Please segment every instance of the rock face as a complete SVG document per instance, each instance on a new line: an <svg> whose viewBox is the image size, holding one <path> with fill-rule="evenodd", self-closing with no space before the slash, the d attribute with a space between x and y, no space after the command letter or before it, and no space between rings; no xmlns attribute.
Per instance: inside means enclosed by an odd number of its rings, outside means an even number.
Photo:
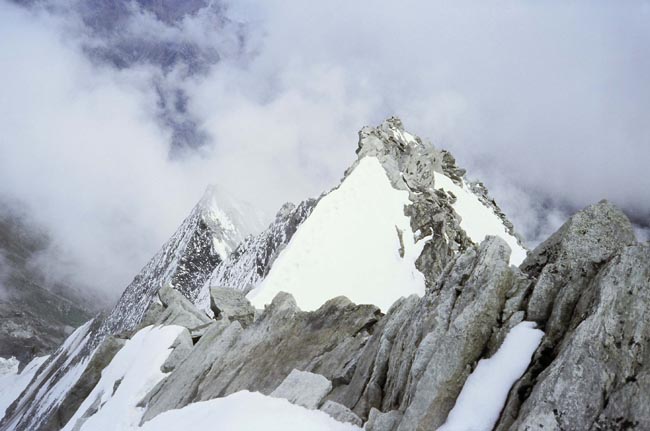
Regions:
<svg viewBox="0 0 650 431"><path fill-rule="evenodd" d="M255 232L259 225L254 218L245 216L246 208L241 208L214 188L208 188L204 196L172 237L133 280L111 312L104 316L99 316L69 336L65 343L42 367L42 371L6 414L0 423L0 429L15 430L50 429L58 429L56 416L58 407L65 404L68 396L84 399L82 393L72 394L71 389L103 341L114 335L130 336L146 317L153 323L200 325L211 321L205 313L211 313L209 291L204 288L205 281L217 264L248 234ZM92 390L92 385L85 385L86 389Z"/></svg>
<svg viewBox="0 0 650 431"><path fill-rule="evenodd" d="M442 172L450 181L468 186L450 154L426 147L420 139L406 133L394 118L379 127L365 129L360 133L359 157L377 157L393 185L410 193L404 213L409 216L413 232L427 242L415 263L426 279L426 293L399 298L383 315L375 305L357 305L344 297L332 298L314 311L302 311L290 293L280 293L262 310L254 311L244 294L268 275L273 263L311 213L317 200L283 208L266 232L243 240L225 260L209 261L215 249L198 219L190 217L192 228L182 229L167 251L157 256L147 285L133 284L106 324L99 319L77 330L42 368L0 424L0 430L59 429L76 411L97 383L100 371L135 329L148 325L180 325L179 334L160 370L168 374L140 399L135 418L142 424L167 411L245 390L281 397L308 408L322 410L337 420L363 426L368 431L434 430L445 423L476 363L495 354L511 329L524 321L533 321L545 334L525 372L512 387L501 388L509 393L494 430L587 430L650 429L650 245L636 243L631 224L623 213L605 201L577 213L549 239L531 252L519 268L511 264L511 242L501 236L488 236L477 245L463 230L461 216L454 209L455 196L436 187L431 171ZM508 235L515 235L480 184L473 184L475 196L497 216ZM210 289L209 311L199 297ZM396 240L395 259L403 258Z"/></svg>

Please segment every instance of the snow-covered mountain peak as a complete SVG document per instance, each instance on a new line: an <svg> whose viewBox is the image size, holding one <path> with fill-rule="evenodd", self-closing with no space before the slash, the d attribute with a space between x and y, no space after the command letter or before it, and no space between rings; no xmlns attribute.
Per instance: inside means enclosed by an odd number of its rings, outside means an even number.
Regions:
<svg viewBox="0 0 650 431"><path fill-rule="evenodd" d="M359 139L357 151L358 161L367 156L373 156L378 158L384 167L394 187L418 193L430 193L434 183L434 172L443 173L459 184L466 171L458 168L454 157L447 151L437 149L429 142L405 130L402 121L395 117L391 117L376 127L365 126L359 133ZM354 169L356 163L348 170Z"/></svg>
<svg viewBox="0 0 650 431"><path fill-rule="evenodd" d="M376 157L381 163L395 188L409 190L411 202L431 200L447 201L457 215L459 224L471 241L478 244L489 235L498 236L505 240L512 251L510 262L518 266L526 256L527 251L515 231L513 225L490 196L483 183L467 181L465 169L459 168L453 155L448 151L435 148L430 142L406 131L401 120L393 116L377 127L365 127L359 132L358 159L345 174L350 173L364 157Z"/></svg>
<svg viewBox="0 0 650 431"><path fill-rule="evenodd" d="M414 293L421 295L434 284L437 277L454 256L490 236L500 236L512 250L510 262L517 265L526 257L526 252L512 232L512 226L489 196L484 186L467 182L451 154L406 131L400 119L390 118L377 127L365 127L359 133L358 158L346 172L340 184L315 200L307 201L297 206L285 204L267 230L256 237L244 241L228 258L218 265L206 284L207 287L230 287L247 292L252 303L260 309L280 291L290 292L303 310L313 310L332 297L343 295L358 303L372 303L386 310L397 299Z"/></svg>

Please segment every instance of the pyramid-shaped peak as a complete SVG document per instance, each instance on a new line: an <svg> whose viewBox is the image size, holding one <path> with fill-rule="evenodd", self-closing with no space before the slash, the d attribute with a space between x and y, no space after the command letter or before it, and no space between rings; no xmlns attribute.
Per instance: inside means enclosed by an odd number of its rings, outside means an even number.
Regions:
<svg viewBox="0 0 650 431"><path fill-rule="evenodd" d="M442 173L460 185L466 170L457 167L455 158L447 151L435 148L429 141L422 139L418 136L407 131L399 117L390 117L376 127L367 126L360 130L357 152L358 160L368 156L376 157L384 167L394 187L420 193L432 193L434 186L434 172ZM355 163L348 172L355 167Z"/></svg>

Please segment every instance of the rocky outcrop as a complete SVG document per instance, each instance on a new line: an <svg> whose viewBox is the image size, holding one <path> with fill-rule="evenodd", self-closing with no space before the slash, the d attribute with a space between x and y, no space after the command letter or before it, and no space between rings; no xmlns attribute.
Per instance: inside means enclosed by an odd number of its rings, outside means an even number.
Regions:
<svg viewBox="0 0 650 431"><path fill-rule="evenodd" d="M143 421L147 420L164 411L181 407L192 402L225 396L243 389L271 394L293 370L297 369L322 375L336 385L346 381L361 349L367 341L370 332L380 317L379 310L371 305L356 305L344 298L334 298L314 312L304 312L299 310L291 296L287 294L279 294L252 325L244 329L238 321L230 322L223 320L215 321L205 334L199 340L186 360L142 401L147 407Z"/></svg>
<svg viewBox="0 0 650 431"><path fill-rule="evenodd" d="M497 430L526 430L531 429L574 430L647 429L650 425L647 406L639 402L650 390L644 376L648 371L650 356L647 348L650 335L648 316L650 309L650 246L636 244L631 224L620 211L607 202L600 202L573 216L558 232L537 248L522 265L523 269L537 278L524 311L545 326L546 334L528 371L513 388Z"/></svg>
<svg viewBox="0 0 650 431"><path fill-rule="evenodd" d="M216 319L226 319L230 321L238 321L243 327L247 327L253 322L255 315L255 309L246 298L243 292L239 290L224 288L213 288L210 290L211 298L211 308Z"/></svg>
<svg viewBox="0 0 650 431"><path fill-rule="evenodd" d="M495 237L487 240L478 248L472 247L454 260L440 277L438 283L422 298L413 296L397 302L377 326L361 355L350 383L336 388L329 398L350 408L362 418L368 419L370 411L374 408L381 412L398 411L402 424L400 429L434 429L443 423L473 365L487 350L495 329L499 326L507 301L525 280L524 276L508 264L510 250L503 240Z"/></svg>

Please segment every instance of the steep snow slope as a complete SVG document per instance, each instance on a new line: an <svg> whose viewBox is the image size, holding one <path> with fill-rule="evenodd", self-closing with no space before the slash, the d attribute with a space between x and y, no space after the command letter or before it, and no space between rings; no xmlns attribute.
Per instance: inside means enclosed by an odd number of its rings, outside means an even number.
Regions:
<svg viewBox="0 0 650 431"><path fill-rule="evenodd" d="M156 327L149 326L137 332L123 347L104 370L98 383L63 429L65 431L75 430L80 431L97 431L113 429L123 430L138 426L143 410L137 407L138 402L161 380L165 377L161 367L170 354L172 344L185 328L173 325Z"/></svg>
<svg viewBox="0 0 650 431"><path fill-rule="evenodd" d="M424 277L415 267L414 263L420 254L425 239L416 243L410 225L410 220L404 213L404 207L409 204L408 192L393 188L382 166L375 157L365 157L338 187L320 200L311 214L299 228L286 248L278 257L268 275L248 296L252 303L259 308L269 303L279 291L289 292L294 296L299 307L304 310L314 310L331 298L342 295L357 303L377 304L385 312L397 298L414 294L423 295L425 290Z"/></svg>
<svg viewBox="0 0 650 431"><path fill-rule="evenodd" d="M462 180L462 187L453 182L450 178L439 172L434 172L435 182L435 187L452 193L456 198L456 202L452 204L453 208L461 218L460 225L474 242L478 244L488 235L497 236L503 238L510 247L512 252L510 259L510 263L517 266L526 258L527 252L515 236L508 232L503 222L492 209L483 204L476 194L473 193L466 183Z"/></svg>
<svg viewBox="0 0 650 431"><path fill-rule="evenodd" d="M62 400L68 393L83 372L89 358L79 355L89 343L92 321L81 326L68 337L63 344L48 360L43 363L34 377L17 400L13 413L5 412L7 416L2 423L4 430L24 429L28 430L40 428L46 416L55 412Z"/></svg>
<svg viewBox="0 0 650 431"><path fill-rule="evenodd" d="M0 420L3 417L7 408L20 394L27 386L43 363L48 359L48 356L34 358L19 374L18 371L18 361L14 359L11 365L11 369L4 369L2 374L0 374ZM8 365L6 360L0 359L4 365Z"/></svg>
<svg viewBox="0 0 650 431"><path fill-rule="evenodd" d="M306 310L313 310L329 298L343 294L356 303L372 303L386 311L398 297L425 293L425 275L432 282L453 256L473 243L478 244L489 235L502 237L512 250L510 264L518 265L528 254L515 235L512 226L481 184L468 184L465 179L465 171L457 167L454 159L448 152L434 148L431 144L405 131L400 121L394 117L376 128L364 128L359 135L358 159L347 172L341 185L321 198L270 267L266 276L240 270L241 259L226 261L217 266L213 279L225 280L215 274L245 274L249 284L233 283L230 287L251 291L247 297L258 307L268 304L278 292L285 291L294 295L299 306Z"/></svg>

